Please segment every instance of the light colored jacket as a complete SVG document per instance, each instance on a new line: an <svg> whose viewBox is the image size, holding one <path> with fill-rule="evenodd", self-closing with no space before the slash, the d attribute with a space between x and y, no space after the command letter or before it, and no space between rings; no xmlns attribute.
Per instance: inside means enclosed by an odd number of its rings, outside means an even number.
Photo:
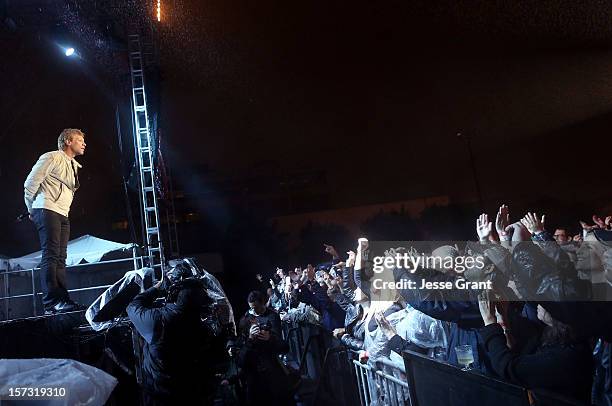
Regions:
<svg viewBox="0 0 612 406"><path fill-rule="evenodd" d="M77 188L75 174L82 166L74 159L69 157L62 151L52 151L41 155L28 176L24 184L24 195L25 203L29 213L32 213L32 209L46 209L51 210L67 217L69 213L74 194Z"/></svg>

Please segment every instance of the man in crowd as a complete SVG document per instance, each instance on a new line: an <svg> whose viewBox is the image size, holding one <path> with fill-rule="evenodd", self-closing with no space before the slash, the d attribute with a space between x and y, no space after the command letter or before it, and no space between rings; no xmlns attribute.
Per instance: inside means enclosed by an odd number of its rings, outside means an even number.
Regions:
<svg viewBox="0 0 612 406"><path fill-rule="evenodd" d="M265 404L278 405L294 405L289 377L277 356L288 352L288 344L282 339L281 328L281 322L278 314L273 310L266 307L267 297L260 291L251 291L247 299L250 309L241 319L239 325L243 344L238 353L238 366L242 369L241 374L246 382L246 389L247 405L261 405Z"/></svg>
<svg viewBox="0 0 612 406"><path fill-rule="evenodd" d="M557 228L554 232L553 237L557 242L559 245L563 245L567 244L571 242L571 238L565 228Z"/></svg>
<svg viewBox="0 0 612 406"><path fill-rule="evenodd" d="M84 154L86 145L83 132L78 129L67 128L62 131L57 141L58 150L45 153L40 157L28 176L24 184L24 199L31 220L35 223L39 236L42 253L40 272L45 314L80 310L82 307L71 300L67 291L66 276L66 268L67 246L70 230L69 213L74 194L79 187L78 170L82 167L74 158Z"/></svg>

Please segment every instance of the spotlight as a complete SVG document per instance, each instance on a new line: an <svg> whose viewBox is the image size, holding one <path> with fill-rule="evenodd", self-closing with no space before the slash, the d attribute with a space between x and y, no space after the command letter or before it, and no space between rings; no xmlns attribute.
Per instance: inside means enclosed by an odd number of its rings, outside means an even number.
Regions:
<svg viewBox="0 0 612 406"><path fill-rule="evenodd" d="M65 54L68 58L69 57L75 54L75 49L71 47L65 50Z"/></svg>

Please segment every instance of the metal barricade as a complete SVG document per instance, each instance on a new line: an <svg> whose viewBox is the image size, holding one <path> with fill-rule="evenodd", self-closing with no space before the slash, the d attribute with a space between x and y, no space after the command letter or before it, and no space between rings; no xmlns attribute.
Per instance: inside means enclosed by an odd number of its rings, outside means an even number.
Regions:
<svg viewBox="0 0 612 406"><path fill-rule="evenodd" d="M295 323L281 322L283 339L287 342L289 347L289 351L287 355L289 359L297 364L299 364L304 346L304 339L299 324Z"/></svg>
<svg viewBox="0 0 612 406"><path fill-rule="evenodd" d="M362 364L353 358L347 366L352 365L354 380L345 378L348 391L352 386L358 394L354 399L359 398L361 406L411 406L408 384L403 365L394 364L389 360L382 358L368 364ZM320 348L319 335L314 331L320 327L312 326L306 326L301 323L283 323L283 338L288 342L290 350L287 355L292 361L296 362L301 374L317 380L330 378L324 373L329 353L337 350L330 350L326 345L324 359L320 359L323 354ZM349 350L355 357L358 353ZM349 377L351 372L347 371Z"/></svg>
<svg viewBox="0 0 612 406"><path fill-rule="evenodd" d="M405 371L396 365L383 359L378 359L374 366L360 363L357 359L352 361L357 383L361 405L366 406L374 405L408 406L411 404L409 395L408 384L405 378Z"/></svg>
<svg viewBox="0 0 612 406"><path fill-rule="evenodd" d="M321 327L307 323L283 323L283 337L287 342L289 346L289 351L285 361L293 367L299 368L300 374L307 376L312 379L317 379L321 371L323 363L323 354L325 350L324 346L321 341Z"/></svg>

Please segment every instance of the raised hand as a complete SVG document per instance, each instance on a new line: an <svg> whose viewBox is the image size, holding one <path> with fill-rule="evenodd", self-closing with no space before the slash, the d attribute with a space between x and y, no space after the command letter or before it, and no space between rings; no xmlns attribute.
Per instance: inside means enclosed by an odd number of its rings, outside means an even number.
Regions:
<svg viewBox="0 0 612 406"><path fill-rule="evenodd" d="M293 290L298 288L298 284L293 285L290 283L291 284L287 284L284 288L284 296L286 301L289 302L291 297L292 293Z"/></svg>
<svg viewBox="0 0 612 406"><path fill-rule="evenodd" d="M358 252L362 252L368 249L369 245L369 242L367 238L363 238L363 237L358 239Z"/></svg>
<svg viewBox="0 0 612 406"><path fill-rule="evenodd" d="M498 234L501 240L508 239L508 233L505 231L509 224L510 224L509 219L509 210L507 205L503 204L500 207L496 216L495 226Z"/></svg>
<svg viewBox="0 0 612 406"><path fill-rule="evenodd" d="M347 251L348 257L346 261L346 267L350 267L349 268L354 266L355 262L356 255L354 251Z"/></svg>
<svg viewBox="0 0 612 406"><path fill-rule="evenodd" d="M604 229L608 230L612 228L612 216L607 216L604 221L598 215L592 215L592 219L595 224L591 225L583 221L579 222L582 228L585 232L589 232L595 229Z"/></svg>
<svg viewBox="0 0 612 406"><path fill-rule="evenodd" d="M478 236L481 241L487 241L491 233L492 227L492 223L488 219L488 214L482 214L477 218L476 227Z"/></svg>
<svg viewBox="0 0 612 406"><path fill-rule="evenodd" d="M612 226L612 216L607 216L604 221L604 219L602 219L596 215L593 215L592 218L594 222L599 228L609 230Z"/></svg>
<svg viewBox="0 0 612 406"><path fill-rule="evenodd" d="M495 311L495 303L490 301L488 295L481 295L478 299L481 316L485 325L486 326L497 322Z"/></svg>
<svg viewBox="0 0 612 406"><path fill-rule="evenodd" d="M383 333L387 338L388 339L390 339L397 334L395 328L391 325L382 312L379 312L375 313L375 319L379 327Z"/></svg>
<svg viewBox="0 0 612 406"><path fill-rule="evenodd" d="M516 242L525 241L529 241L530 237L529 233L525 226L519 221L506 226L505 231L509 234L511 234L512 241Z"/></svg>
<svg viewBox="0 0 612 406"><path fill-rule="evenodd" d="M332 286L330 275L326 272L324 272L322 276L323 281L328 287L329 288L333 288L333 284Z"/></svg>
<svg viewBox="0 0 612 406"><path fill-rule="evenodd" d="M592 218L593 222L600 228L604 229L607 228L605 221L596 215L593 215Z"/></svg>
<svg viewBox="0 0 612 406"><path fill-rule="evenodd" d="M596 225L590 225L583 221L580 221L580 224L583 230L587 232L600 228Z"/></svg>
<svg viewBox="0 0 612 406"><path fill-rule="evenodd" d="M545 215L542 215L540 219L537 214L529 212L520 220L522 224L526 227L528 231L532 234L538 233L544 231Z"/></svg>
<svg viewBox="0 0 612 406"><path fill-rule="evenodd" d="M301 283L305 283L308 279L308 269L303 269L300 277L300 281Z"/></svg>

